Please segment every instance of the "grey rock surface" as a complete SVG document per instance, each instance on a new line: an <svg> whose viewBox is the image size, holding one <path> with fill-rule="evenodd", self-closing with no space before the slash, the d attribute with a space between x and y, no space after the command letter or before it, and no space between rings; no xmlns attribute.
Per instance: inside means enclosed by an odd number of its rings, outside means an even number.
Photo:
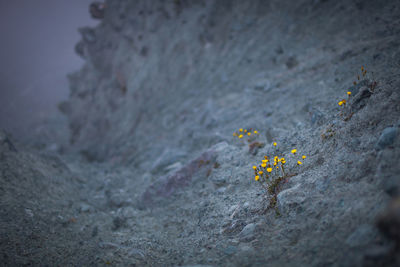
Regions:
<svg viewBox="0 0 400 267"><path fill-rule="evenodd" d="M86 60L83 68L69 76L71 95L63 110L68 118L71 145L50 149L55 139L43 146L24 146L5 133L0 133L0 256L3 265L64 266L397 266L400 262L393 251L393 240L397 240L398 219L391 208L385 214L383 222L376 227L376 219L400 190L400 138L396 137L400 115L399 29L400 7L395 1L242 1L110 1L95 16L101 20L96 28L82 28L78 52ZM287 158L287 176L278 186L276 209L269 206L271 195L255 181L252 166L274 152ZM250 148L246 136L240 140L231 135L240 128L254 128L260 133L256 140L264 145L255 150ZM307 157L300 167L290 152L293 148ZM357 85L353 84L362 65L369 72ZM345 106L338 105L349 90L353 93Z"/></svg>

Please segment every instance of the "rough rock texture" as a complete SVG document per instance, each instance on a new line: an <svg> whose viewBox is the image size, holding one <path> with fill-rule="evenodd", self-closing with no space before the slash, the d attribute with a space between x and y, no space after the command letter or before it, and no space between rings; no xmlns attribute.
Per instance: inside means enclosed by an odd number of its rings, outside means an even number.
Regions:
<svg viewBox="0 0 400 267"><path fill-rule="evenodd" d="M80 71L70 75L71 99L62 105L69 120L72 146L79 154L69 151L58 158L12 145L7 136L1 139L1 190L8 194L1 194L1 230L9 236L0 246L5 264L64 265L68 263L77 265L160 266L399 266L398 247L398 204L393 204L381 215L392 199L400 195L400 7L396 1L165 1L110 1L105 2L104 17L97 28L81 28L82 39L75 49L87 62ZM276 210L268 208L269 194L254 181L252 166L274 150L273 141L278 143L278 152L287 158L290 176L279 185ZM232 132L241 127L257 129L260 133L258 141L266 145L254 150L243 140L232 138ZM59 213L68 220L61 232L40 226L43 220L50 220ZM38 224L39 241L25 242L26 235L19 231L32 229ZM298 167L289 154L293 147L308 158ZM345 107L338 105L348 91L353 92ZM369 71L364 78L360 73L361 65ZM36 213L30 221L16 221ZM24 241L28 249L18 249ZM42 250L33 248L40 241ZM60 183L53 188L53 178ZM61 241L66 234L69 240Z"/></svg>

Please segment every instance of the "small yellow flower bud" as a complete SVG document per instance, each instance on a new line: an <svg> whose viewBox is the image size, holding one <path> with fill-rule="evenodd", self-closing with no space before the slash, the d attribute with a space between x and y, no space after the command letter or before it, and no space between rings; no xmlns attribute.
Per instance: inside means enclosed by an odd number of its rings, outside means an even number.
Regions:
<svg viewBox="0 0 400 267"><path fill-rule="evenodd" d="M304 155L303 154L302 159L306 159L306 156Z"/></svg>
<svg viewBox="0 0 400 267"><path fill-rule="evenodd" d="M350 96L352 94L351 91L348 91L347 94L348 95Z"/></svg>
<svg viewBox="0 0 400 267"><path fill-rule="evenodd" d="M277 146L277 143L275 142L273 142L273 146Z"/></svg>
<svg viewBox="0 0 400 267"><path fill-rule="evenodd" d="M272 168L267 168L267 172L270 173L272 172Z"/></svg>
<svg viewBox="0 0 400 267"><path fill-rule="evenodd" d="M254 134L258 134L258 131L256 130L254 130Z"/></svg>
<svg viewBox="0 0 400 267"><path fill-rule="evenodd" d="M255 166L251 167L255 170L258 168Z"/></svg>
<svg viewBox="0 0 400 267"><path fill-rule="evenodd" d="M248 132L246 131L248 130L244 129L244 133Z"/></svg>
<svg viewBox="0 0 400 267"><path fill-rule="evenodd" d="M251 132L248 132L247 135L250 136L251 134Z"/></svg>
<svg viewBox="0 0 400 267"><path fill-rule="evenodd" d="M302 162L300 161L297 162L298 165L302 165Z"/></svg>
<svg viewBox="0 0 400 267"><path fill-rule="evenodd" d="M295 154L297 151L297 149L292 149L291 152L293 154Z"/></svg>
<svg viewBox="0 0 400 267"><path fill-rule="evenodd" d="M265 159L261 161L263 162L264 163L268 162L269 161Z"/></svg>
<svg viewBox="0 0 400 267"><path fill-rule="evenodd" d="M243 135L242 134L238 136L239 139L243 138Z"/></svg>
<svg viewBox="0 0 400 267"><path fill-rule="evenodd" d="M243 129L241 128L238 130L241 132L243 132Z"/></svg>
<svg viewBox="0 0 400 267"><path fill-rule="evenodd" d="M260 165L264 168L266 167L266 164L264 163Z"/></svg>
<svg viewBox="0 0 400 267"><path fill-rule="evenodd" d="M255 176L255 181L258 181L259 180L259 176L257 176L259 175Z"/></svg>
<svg viewBox="0 0 400 267"><path fill-rule="evenodd" d="M259 171L259 174L262 175L263 173L263 171Z"/></svg>

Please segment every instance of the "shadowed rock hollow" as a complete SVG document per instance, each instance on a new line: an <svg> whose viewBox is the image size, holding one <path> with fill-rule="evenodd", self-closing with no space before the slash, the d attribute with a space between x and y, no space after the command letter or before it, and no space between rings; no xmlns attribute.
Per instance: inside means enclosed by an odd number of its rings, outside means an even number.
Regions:
<svg viewBox="0 0 400 267"><path fill-rule="evenodd" d="M93 4L89 10L102 20L96 28L81 27L82 39L74 49L87 61L83 68L69 76L71 91L69 101L59 104L69 121L71 146L54 153L25 147L3 133L0 140L1 176L0 256L6 265L33 265L200 266L395 266L399 263L400 227L398 198L400 194L400 5L395 1L161 1L120 1L107 1L99 12ZM255 181L252 167L276 149L280 155L288 158L292 148L307 156L303 165L297 167L293 159L287 166L290 175L278 185L276 209L269 207L270 195ZM238 128L258 129L260 146L250 148L245 140L231 137ZM349 90L352 94L345 107L337 105ZM367 71L366 75L360 74L362 65Z"/></svg>

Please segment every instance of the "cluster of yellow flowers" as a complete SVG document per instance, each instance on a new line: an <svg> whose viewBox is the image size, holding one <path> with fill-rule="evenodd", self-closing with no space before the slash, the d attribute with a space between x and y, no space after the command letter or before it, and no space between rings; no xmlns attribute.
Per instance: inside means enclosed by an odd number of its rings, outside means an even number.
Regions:
<svg viewBox="0 0 400 267"><path fill-rule="evenodd" d="M233 136L239 138L237 139L241 139L246 136L250 137L256 135L256 136L259 135L259 132L256 130L253 131L250 127L250 129L246 129L240 128L239 130L234 132L233 135Z"/></svg>
<svg viewBox="0 0 400 267"><path fill-rule="evenodd" d="M285 167L287 162L285 158L277 156L272 157L264 156L259 166L253 166L252 168L254 172L254 179L260 183L268 192L271 196L269 202L269 208L275 208L276 213L279 215L279 211L276 209L277 197L279 191L279 187L282 181L287 178L292 176L296 174L289 174L285 172ZM292 158L297 161L297 166L301 166L306 158L303 154L300 159L296 159L297 149L293 148L289 156L290 160ZM272 142L275 149L277 145L276 142Z"/></svg>
<svg viewBox="0 0 400 267"><path fill-rule="evenodd" d="M286 160L284 157L275 156L272 158L267 157L269 156L264 156L264 158L261 162L261 163L258 167L254 165L252 168L253 168L255 176L255 181L266 182L267 184L272 181L271 180L272 177L284 177L286 176L285 172L285 168ZM298 154L297 153L297 149L292 149L291 152L294 155ZM297 160L297 165L301 165L304 163L300 160ZM305 155L304 154L301 158L302 160L307 159ZM273 141L273 146L276 147L278 143L274 142Z"/></svg>

